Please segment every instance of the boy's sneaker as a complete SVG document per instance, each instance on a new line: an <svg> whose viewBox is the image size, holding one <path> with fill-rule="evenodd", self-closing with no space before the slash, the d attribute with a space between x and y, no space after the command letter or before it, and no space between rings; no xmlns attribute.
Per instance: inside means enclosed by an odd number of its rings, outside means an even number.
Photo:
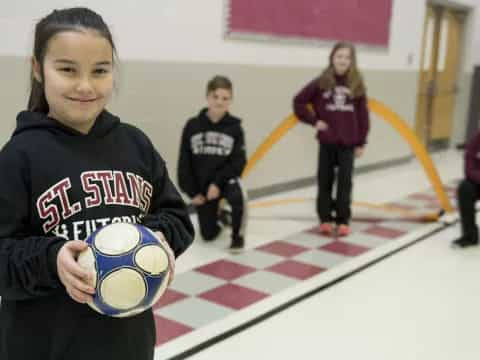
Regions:
<svg viewBox="0 0 480 360"><path fill-rule="evenodd" d="M333 233L333 227L331 223L321 223L319 227L320 233L324 235L332 235Z"/></svg>
<svg viewBox="0 0 480 360"><path fill-rule="evenodd" d="M244 248L244 237L242 236L233 236L232 239L231 244L229 249L231 253L239 253L243 252Z"/></svg>
<svg viewBox="0 0 480 360"><path fill-rule="evenodd" d="M465 248L470 246L474 246L478 245L478 237L468 236L463 236L457 239L452 242L452 247L457 248Z"/></svg>
<svg viewBox="0 0 480 360"><path fill-rule="evenodd" d="M350 230L349 226L345 224L342 224L338 226L337 231L337 235L341 237L350 235L351 230Z"/></svg>

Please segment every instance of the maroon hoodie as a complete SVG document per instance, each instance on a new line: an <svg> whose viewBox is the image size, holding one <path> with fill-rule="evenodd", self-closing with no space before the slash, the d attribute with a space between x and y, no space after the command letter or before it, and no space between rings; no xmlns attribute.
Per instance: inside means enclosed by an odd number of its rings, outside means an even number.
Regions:
<svg viewBox="0 0 480 360"><path fill-rule="evenodd" d="M314 126L319 119L329 124L327 130L317 132L317 138L320 143L341 145L348 146L362 146L366 143L366 139L369 129L369 115L367 105L367 100L365 95L354 98L350 97L350 91L347 85L345 76L336 76L336 86L331 90L321 90L318 84L319 78L315 79L305 86L295 97L293 102L294 112L300 120ZM313 112L308 109L307 104L313 104Z"/></svg>
<svg viewBox="0 0 480 360"><path fill-rule="evenodd" d="M465 156L465 172L466 178L475 183L480 185L480 132L477 132L473 138L469 142L466 149Z"/></svg>

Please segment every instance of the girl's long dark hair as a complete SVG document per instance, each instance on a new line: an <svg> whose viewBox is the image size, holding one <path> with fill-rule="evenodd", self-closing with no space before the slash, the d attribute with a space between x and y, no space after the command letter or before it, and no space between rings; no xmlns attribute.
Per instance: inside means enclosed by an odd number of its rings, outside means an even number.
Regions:
<svg viewBox="0 0 480 360"><path fill-rule="evenodd" d="M36 25L34 39L33 56L40 68L40 72L41 82L34 77L33 64L31 72L31 88L28 103L28 110L49 114L49 107L45 95L43 80L44 78L43 70L44 60L49 40L58 33L66 31L71 31L94 30L101 36L108 40L113 50L113 56L117 53L110 30L100 15L90 9L81 7L77 7L51 11L52 12L40 20Z"/></svg>

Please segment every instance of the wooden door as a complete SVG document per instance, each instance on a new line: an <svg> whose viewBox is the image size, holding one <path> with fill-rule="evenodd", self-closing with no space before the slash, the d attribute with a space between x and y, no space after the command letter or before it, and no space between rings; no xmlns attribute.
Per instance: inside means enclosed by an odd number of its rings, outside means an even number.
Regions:
<svg viewBox="0 0 480 360"><path fill-rule="evenodd" d="M438 49L439 23L437 19L438 15L437 10L431 6L427 6L423 32L421 57L420 61L419 80L417 99L417 106L415 128L417 135L422 142L426 143L428 136L428 130L430 126L432 103L433 99L432 95L434 83L435 71L435 65L437 61Z"/></svg>
<svg viewBox="0 0 480 360"><path fill-rule="evenodd" d="M462 15L452 10L436 6L428 5L426 12L422 45L421 66L419 74L419 88L417 98L417 107L415 128L418 136L427 145L433 142L449 140L452 132L453 120L457 91L457 77L462 37L463 21Z"/></svg>
<svg viewBox="0 0 480 360"><path fill-rule="evenodd" d="M432 119L429 137L429 141L446 140L450 138L452 132L453 118L457 93L457 80L462 30L462 20L461 15L451 10L445 9L442 14L441 21L439 39L439 47L437 61L435 80L436 86L434 97L432 114Z"/></svg>

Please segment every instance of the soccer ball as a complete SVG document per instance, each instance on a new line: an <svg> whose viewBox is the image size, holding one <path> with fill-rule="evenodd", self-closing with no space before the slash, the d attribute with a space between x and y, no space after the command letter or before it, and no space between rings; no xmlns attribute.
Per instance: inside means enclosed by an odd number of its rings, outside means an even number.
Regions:
<svg viewBox="0 0 480 360"><path fill-rule="evenodd" d="M93 233L85 240L89 247L80 254L77 261L84 268L94 273L94 285L96 292L91 303L87 303L90 307L99 313L114 317L123 317L132 316L147 309L157 302L166 289L170 277L169 266L169 258L164 247L153 232L144 226L128 223L115 223L102 227Z"/></svg>

